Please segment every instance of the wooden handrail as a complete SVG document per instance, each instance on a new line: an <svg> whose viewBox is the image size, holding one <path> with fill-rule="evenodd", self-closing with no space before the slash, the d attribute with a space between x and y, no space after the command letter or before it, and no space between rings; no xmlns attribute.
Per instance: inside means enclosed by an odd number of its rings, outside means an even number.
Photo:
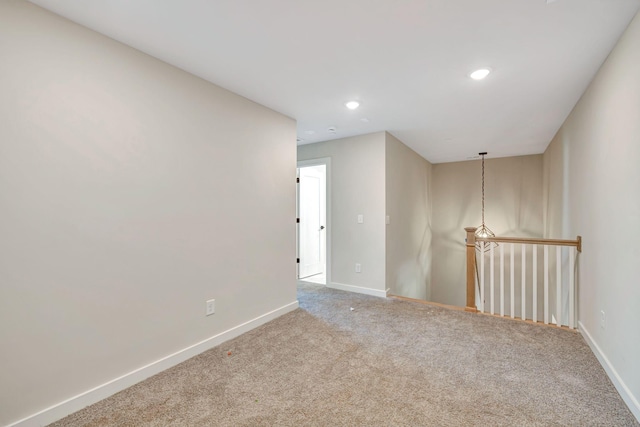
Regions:
<svg viewBox="0 0 640 427"><path fill-rule="evenodd" d="M551 239L533 238L507 237L479 237L474 235L475 237L475 241L479 241L501 243L510 243L533 244L565 246L575 246L580 253L582 240L581 236L577 236L576 240ZM464 231L468 231L466 227Z"/></svg>

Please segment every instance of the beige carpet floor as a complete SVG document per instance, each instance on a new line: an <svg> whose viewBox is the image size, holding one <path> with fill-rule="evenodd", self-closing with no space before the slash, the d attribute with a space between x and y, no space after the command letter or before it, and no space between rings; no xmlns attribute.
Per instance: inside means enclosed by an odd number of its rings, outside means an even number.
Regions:
<svg viewBox="0 0 640 427"><path fill-rule="evenodd" d="M58 426L639 426L581 336L575 332L451 310L435 306L342 292L311 284L300 284L299 299L301 308L57 422Z"/></svg>

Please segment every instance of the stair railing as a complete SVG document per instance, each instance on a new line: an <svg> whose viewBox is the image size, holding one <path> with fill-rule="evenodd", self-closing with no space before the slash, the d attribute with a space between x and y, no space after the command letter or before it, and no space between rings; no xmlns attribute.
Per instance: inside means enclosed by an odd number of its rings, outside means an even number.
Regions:
<svg viewBox="0 0 640 427"><path fill-rule="evenodd" d="M574 240L503 237L480 237L475 235L476 227L467 227L466 232L467 294L465 311L479 312L537 322L540 317L545 324L554 324L575 329L577 324L576 301L577 292L576 255L582 250L582 240L580 235ZM538 261L539 252L542 252L542 266ZM555 259L548 256L555 251ZM507 252L508 261L504 260ZM505 281L505 272L508 277Z"/></svg>

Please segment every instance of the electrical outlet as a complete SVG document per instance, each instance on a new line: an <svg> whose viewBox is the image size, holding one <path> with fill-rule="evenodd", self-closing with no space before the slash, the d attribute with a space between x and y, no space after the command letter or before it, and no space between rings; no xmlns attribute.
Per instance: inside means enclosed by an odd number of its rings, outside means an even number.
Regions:
<svg viewBox="0 0 640 427"><path fill-rule="evenodd" d="M357 223L359 224L363 224L364 222L364 218L363 214L358 214L357 219Z"/></svg>
<svg viewBox="0 0 640 427"><path fill-rule="evenodd" d="M602 309L600 312L600 324L601 328L605 329L605 313Z"/></svg>
<svg viewBox="0 0 640 427"><path fill-rule="evenodd" d="M215 313L215 299L211 299L206 301L206 317Z"/></svg>
<svg viewBox="0 0 640 427"><path fill-rule="evenodd" d="M355 265L355 272L357 273L361 273L361 264L357 263Z"/></svg>

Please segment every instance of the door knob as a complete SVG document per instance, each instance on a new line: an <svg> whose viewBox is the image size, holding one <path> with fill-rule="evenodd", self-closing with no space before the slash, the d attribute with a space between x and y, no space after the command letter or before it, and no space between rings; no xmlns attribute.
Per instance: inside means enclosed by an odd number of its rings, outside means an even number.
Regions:
<svg viewBox="0 0 640 427"><path fill-rule="evenodd" d="M321 230L325 229L325 226L321 225L320 227L320 231Z"/></svg>

